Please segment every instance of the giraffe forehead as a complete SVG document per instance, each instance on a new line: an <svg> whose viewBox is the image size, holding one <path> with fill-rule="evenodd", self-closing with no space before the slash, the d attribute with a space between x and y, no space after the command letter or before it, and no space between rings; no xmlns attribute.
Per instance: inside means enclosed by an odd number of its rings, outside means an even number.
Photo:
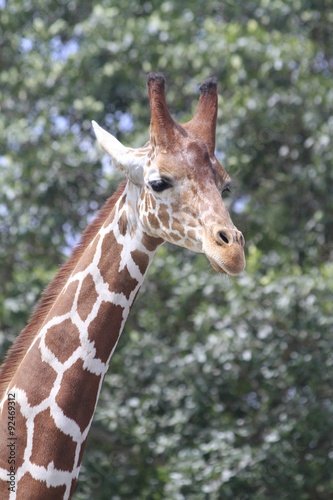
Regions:
<svg viewBox="0 0 333 500"><path fill-rule="evenodd" d="M145 173L145 180L149 182L160 179L160 178L165 176L167 171L168 170L159 167L155 165L153 165L149 167Z"/></svg>
<svg viewBox="0 0 333 500"><path fill-rule="evenodd" d="M211 157L204 142L187 141L180 150L167 153L157 153L146 169L145 174L145 180L149 182L159 179L162 177L176 180L189 179L193 179L199 184L206 183L209 179L214 180L216 184L223 183L231 179L223 167L218 161L215 156Z"/></svg>

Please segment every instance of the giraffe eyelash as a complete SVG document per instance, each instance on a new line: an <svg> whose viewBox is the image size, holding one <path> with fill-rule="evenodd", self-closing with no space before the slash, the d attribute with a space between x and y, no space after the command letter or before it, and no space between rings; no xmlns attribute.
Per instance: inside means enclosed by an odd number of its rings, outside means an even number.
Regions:
<svg viewBox="0 0 333 500"><path fill-rule="evenodd" d="M232 189L232 185L231 182L227 184L223 187L221 194L227 193L231 193Z"/></svg>
<svg viewBox="0 0 333 500"><path fill-rule="evenodd" d="M157 192L161 192L171 187L171 183L168 180L164 179L155 179L157 180L150 181L149 184L153 191Z"/></svg>

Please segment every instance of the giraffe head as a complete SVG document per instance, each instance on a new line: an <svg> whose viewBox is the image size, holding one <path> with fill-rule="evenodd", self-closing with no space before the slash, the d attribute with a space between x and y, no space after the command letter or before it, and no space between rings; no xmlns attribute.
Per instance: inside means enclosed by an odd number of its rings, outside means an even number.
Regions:
<svg viewBox="0 0 333 500"><path fill-rule="evenodd" d="M115 167L125 172L130 182L135 206L136 222L149 235L190 249L197 252L205 253L215 271L232 275L236 275L243 271L245 264L243 235L233 224L223 200L223 193L230 189L230 177L216 158L214 154L217 113L217 81L214 77L207 80L200 87L201 93L196 111L191 121L181 125L174 121L167 108L164 91L165 83L163 76L159 74L149 74L147 82L151 112L150 133L150 141L143 148L133 149L124 147L117 139L93 122L94 128L99 144L112 158Z"/></svg>

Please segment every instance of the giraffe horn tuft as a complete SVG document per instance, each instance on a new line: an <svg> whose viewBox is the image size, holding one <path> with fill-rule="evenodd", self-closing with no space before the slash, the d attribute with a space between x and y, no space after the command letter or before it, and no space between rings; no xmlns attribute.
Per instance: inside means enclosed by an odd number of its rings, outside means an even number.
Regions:
<svg viewBox="0 0 333 500"><path fill-rule="evenodd" d="M147 83L148 87L150 86L151 82L158 82L159 84L159 85L163 86L163 90L164 90L165 84L165 79L163 74L162 73L158 73L150 72L147 76Z"/></svg>
<svg viewBox="0 0 333 500"><path fill-rule="evenodd" d="M214 76L207 79L201 84L199 88L201 93L206 95L208 93L212 90L213 92L216 91L217 85L218 82L217 77Z"/></svg>

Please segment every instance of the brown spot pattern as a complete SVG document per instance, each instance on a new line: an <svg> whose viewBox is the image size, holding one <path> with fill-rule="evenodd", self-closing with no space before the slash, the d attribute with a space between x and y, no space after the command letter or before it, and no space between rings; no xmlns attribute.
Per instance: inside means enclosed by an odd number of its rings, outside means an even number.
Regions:
<svg viewBox="0 0 333 500"><path fill-rule="evenodd" d="M86 438L84 442L81 444L81 448L79 453L78 464L79 465L81 464L83 457L85 449L86 448L87 438Z"/></svg>
<svg viewBox="0 0 333 500"><path fill-rule="evenodd" d="M93 414L97 398L97 395L100 377L83 368L83 360L77 360L69 369L65 371L61 384L61 389L56 398L57 403L67 417L74 420L80 428L82 433L85 430ZM79 401L71 395L75 393L79 393L80 397Z"/></svg>
<svg viewBox="0 0 333 500"><path fill-rule="evenodd" d="M189 240L191 239L186 238L184 241L184 244L186 247L193 248L193 241Z"/></svg>
<svg viewBox="0 0 333 500"><path fill-rule="evenodd" d="M130 274L126 265L122 271L118 273L119 277L119 282L117 279L117 282L113 285L112 290L113 292L118 293L124 293L124 294L128 300L132 292L136 287L138 283L138 281L130 275Z"/></svg>
<svg viewBox="0 0 333 500"><path fill-rule="evenodd" d="M54 420L48 408L37 415L34 420L35 428L32 451L31 458L31 462L39 466L47 468L50 462L54 461L54 468L62 470L71 471L74 466L75 453L76 449L76 444L71 438L56 427ZM47 436L48 446L45 448L45 436Z"/></svg>
<svg viewBox="0 0 333 500"><path fill-rule="evenodd" d="M98 358L105 363L109 357L112 350L119 337L119 332L122 320L123 320L123 309L118 305L103 301L101 305L97 316L91 323L88 330L88 339L94 342L96 351L96 358ZM103 335L101 335L101 331L104 331Z"/></svg>
<svg viewBox="0 0 333 500"><path fill-rule="evenodd" d="M122 245L118 244L112 232L110 233L104 238L102 249L102 255L98 266L104 281L109 284L113 283L109 288L111 292L120 293L124 293L127 298L129 298L130 294L137 285L137 279L132 278L128 270L127 266L121 271L119 273L120 255ZM118 273L118 278L115 282L114 275Z"/></svg>
<svg viewBox="0 0 333 500"><path fill-rule="evenodd" d="M26 419L23 415L21 411L21 406L18 400L15 409L15 425L19 433L17 431L17 438L16 455L15 460L16 458L16 468L20 467L24 462L24 451L26 447L27 441ZM6 434L0 434L3 436Z"/></svg>
<svg viewBox="0 0 333 500"><path fill-rule="evenodd" d="M76 487L77 482L77 478L74 478L72 481L70 491L69 498L72 498L73 495ZM82 462L79 462L79 466L81 463Z"/></svg>
<svg viewBox="0 0 333 500"><path fill-rule="evenodd" d="M45 343L46 345L60 362L63 363L67 360L80 345L80 341L79 332L78 328L74 325L70 319L67 319L61 323L50 328L47 332L45 338Z"/></svg>
<svg viewBox="0 0 333 500"><path fill-rule="evenodd" d="M149 264L149 259L148 255L143 252L139 250L136 250L131 252L131 256L134 262L139 268L140 271L143 276Z"/></svg>
<svg viewBox="0 0 333 500"><path fill-rule="evenodd" d="M175 219L173 222L172 226L172 230L177 231L181 234L182 237L185 237L185 231L183 226L178 219Z"/></svg>
<svg viewBox="0 0 333 500"><path fill-rule="evenodd" d="M46 482L42 481L36 480L32 477L30 473L26 473L21 479L18 483L17 494L17 498L20 499L28 498L27 496L27 492L32 491L34 492L34 498L36 499L59 500L63 498L66 490L66 486L51 487L49 488L47 487Z"/></svg>
<svg viewBox="0 0 333 500"><path fill-rule="evenodd" d="M18 400L16 400L15 411L15 437L17 438L14 443L14 447L11 449L14 451L15 459L15 468L16 470L23 464L24 452L27 443L26 420L23 416L21 412L21 408L20 404ZM8 459L10 455L10 449L11 443L10 439L6 439L6 449L7 453L0 453L0 467L8 471L10 470L10 464L8 463ZM8 425L10 421L6 418L0 420L0 433L1 439L10 438L8 431ZM3 410L7 417L7 408L13 409L13 406L8 407L6 402ZM2 489L0 485L0 492L2 493L6 489Z"/></svg>
<svg viewBox="0 0 333 500"><path fill-rule="evenodd" d="M74 281L60 294L53 307L51 311L52 317L59 316L69 313L71 310L79 283L79 281Z"/></svg>
<svg viewBox="0 0 333 500"><path fill-rule="evenodd" d="M158 245L160 245L165 241L161 238L156 238L151 236L144 232L143 235L141 242L145 248L149 251L154 251Z"/></svg>
<svg viewBox="0 0 333 500"><path fill-rule="evenodd" d="M123 212L119 218L118 225L119 231L122 236L126 236L125 235L127 232L127 228L128 224L127 217L125 212Z"/></svg>
<svg viewBox="0 0 333 500"><path fill-rule="evenodd" d="M90 265L94 255L95 255L97 247L99 243L101 237L100 234L97 234L94 239L90 244L90 245L81 257L76 266L74 272L74 274L85 271L88 266Z"/></svg>
<svg viewBox="0 0 333 500"><path fill-rule="evenodd" d="M189 230L187 234L188 238L192 239L193 240L197 239L196 238L196 234L194 230Z"/></svg>
<svg viewBox="0 0 333 500"><path fill-rule="evenodd" d="M155 210L156 206L156 201L154 197L152 196L150 196L150 205L153 210Z"/></svg>
<svg viewBox="0 0 333 500"><path fill-rule="evenodd" d="M21 364L21 368L17 373L14 379L14 383L27 394L28 402L31 406L35 406L39 404L47 397L48 397L53 386L56 376L55 370L48 364L42 360L41 353L37 343L35 345ZM36 384L36 380L40 381L40 383Z"/></svg>
<svg viewBox="0 0 333 500"><path fill-rule="evenodd" d="M152 228L157 229L160 227L160 224L158 220L155 215L156 214L150 213L148 215L148 219L149 223Z"/></svg>
<svg viewBox="0 0 333 500"><path fill-rule="evenodd" d="M170 231L170 236L172 240L177 242L181 240L182 239L178 234L171 232Z"/></svg>
<svg viewBox="0 0 333 500"><path fill-rule="evenodd" d="M122 245L118 244L114 235L111 231L105 236L103 241L102 248L101 258L98 265L100 271L103 278L105 282L110 283L115 273L117 273L119 268L120 260L120 254L122 249Z"/></svg>
<svg viewBox="0 0 333 500"><path fill-rule="evenodd" d="M82 320L85 321L92 309L98 297L96 290L94 281L91 275L89 273L84 279L81 286L79 294L77 308L78 308L78 312Z"/></svg>
<svg viewBox="0 0 333 500"><path fill-rule="evenodd" d="M159 209L158 212L158 216L160 220L164 225L165 227L169 228L170 226L170 216L168 212L168 208L167 205L163 204L161 204Z"/></svg>
<svg viewBox="0 0 333 500"><path fill-rule="evenodd" d="M119 201L118 208L119 212L121 211L126 201L127 195L126 193L123 193L122 196Z"/></svg>

